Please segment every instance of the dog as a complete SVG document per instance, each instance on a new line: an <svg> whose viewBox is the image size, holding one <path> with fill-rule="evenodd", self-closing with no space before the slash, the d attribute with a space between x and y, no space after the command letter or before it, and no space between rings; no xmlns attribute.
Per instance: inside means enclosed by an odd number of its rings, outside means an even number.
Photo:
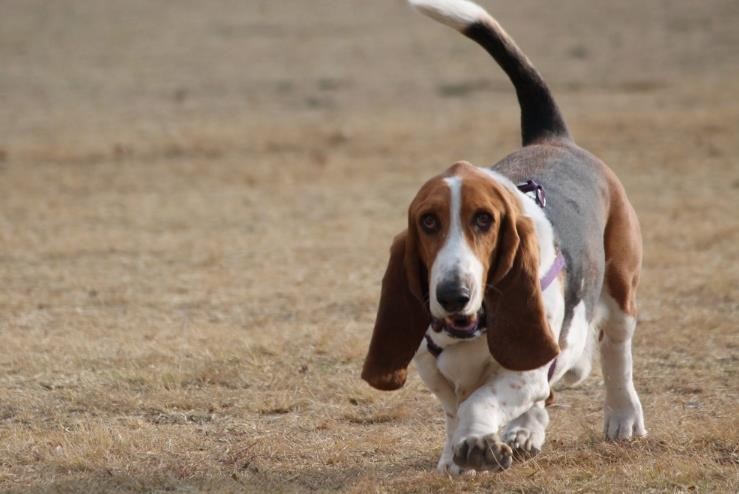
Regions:
<svg viewBox="0 0 739 494"><path fill-rule="evenodd" d="M377 390L395 390L405 383L409 363L414 360L419 376L440 401L447 418L447 436L437 467L440 472L459 474L481 470L497 471L510 467L514 458L528 458L541 451L549 418L545 406L553 385L577 385L589 375L594 347L599 346L606 394L604 432L607 439L624 440L646 435L642 407L632 379L631 345L636 325L636 296L642 259L642 242L638 219L619 180L606 164L574 143L560 111L542 77L497 21L478 5L466 0L410 0L410 4L422 13L453 28L481 45L511 79L520 104L522 147L490 168L479 168L461 160L424 184L408 207L408 228L394 239L382 285L377 317L361 377Z"/></svg>

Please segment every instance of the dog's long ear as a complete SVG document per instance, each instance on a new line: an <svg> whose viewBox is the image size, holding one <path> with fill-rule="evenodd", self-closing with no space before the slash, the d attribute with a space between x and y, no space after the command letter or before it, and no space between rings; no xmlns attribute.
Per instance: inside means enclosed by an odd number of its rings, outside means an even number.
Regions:
<svg viewBox="0 0 739 494"><path fill-rule="evenodd" d="M382 290L374 330L362 372L362 378L375 388L383 390L393 390L402 387L406 380L407 368L417 349L431 321L430 313L426 307L423 286L425 275L418 256L413 232L405 232L396 237L391 248L390 259L382 283Z"/></svg>
<svg viewBox="0 0 739 494"><path fill-rule="evenodd" d="M530 219L516 215L514 211L509 211L502 222L498 247L493 261L485 296L487 311L488 344L491 354L500 365L511 370L523 371L538 368L550 361L559 354L559 347L549 326L544 308L538 275L539 254L533 224Z"/></svg>

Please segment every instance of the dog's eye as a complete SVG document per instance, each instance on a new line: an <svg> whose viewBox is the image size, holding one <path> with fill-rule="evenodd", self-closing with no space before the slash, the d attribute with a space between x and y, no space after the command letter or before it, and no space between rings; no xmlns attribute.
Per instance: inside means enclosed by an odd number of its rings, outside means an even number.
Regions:
<svg viewBox="0 0 739 494"><path fill-rule="evenodd" d="M439 230L440 226L439 219L433 214L424 214L421 218L420 224L422 229L427 233L434 233Z"/></svg>
<svg viewBox="0 0 739 494"><path fill-rule="evenodd" d="M487 231L491 227L493 220L492 215L486 212L479 212L475 214L474 219L473 219L475 227L482 231Z"/></svg>

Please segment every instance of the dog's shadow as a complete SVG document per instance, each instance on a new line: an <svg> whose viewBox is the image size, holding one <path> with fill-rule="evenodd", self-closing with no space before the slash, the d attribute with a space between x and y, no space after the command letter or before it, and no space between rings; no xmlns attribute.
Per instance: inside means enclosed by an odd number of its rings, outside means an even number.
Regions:
<svg viewBox="0 0 739 494"><path fill-rule="evenodd" d="M293 468L283 465L271 467L267 461L262 461L258 467L250 467L232 472L221 470L210 475L206 474L189 475L184 471L180 472L170 469L146 475L127 474L106 469L96 469L84 472L74 477L55 480L44 480L30 486L19 486L2 492L17 493L138 492L268 492L317 491L346 491L366 481L367 485L374 485L389 477L396 477L405 472L414 471L421 473L433 471L436 459L433 453L421 454L415 451L413 457L385 463L360 465L349 467L339 464L322 467L297 465Z"/></svg>

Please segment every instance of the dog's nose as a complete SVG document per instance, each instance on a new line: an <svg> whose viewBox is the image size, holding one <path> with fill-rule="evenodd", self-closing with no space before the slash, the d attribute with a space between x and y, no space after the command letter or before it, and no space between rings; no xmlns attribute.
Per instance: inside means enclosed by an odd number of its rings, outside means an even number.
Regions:
<svg viewBox="0 0 739 494"><path fill-rule="evenodd" d="M451 313L457 312L464 308L470 299L470 292L468 288L456 281L442 283L437 286L436 294L437 300L444 309Z"/></svg>

